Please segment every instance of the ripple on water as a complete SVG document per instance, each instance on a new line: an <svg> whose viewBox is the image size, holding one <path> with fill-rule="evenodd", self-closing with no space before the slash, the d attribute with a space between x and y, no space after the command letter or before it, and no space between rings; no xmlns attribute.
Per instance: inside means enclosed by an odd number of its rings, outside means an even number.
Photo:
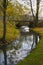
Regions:
<svg viewBox="0 0 43 65"><path fill-rule="evenodd" d="M14 42L13 41L13 46L16 46L18 45L21 44L21 46L18 50L16 49L15 51L14 47L12 50L7 51L7 63L11 65L11 63L16 64L20 61L24 59L28 54L30 54L31 49L33 42L33 35L26 35L28 36L23 36L21 41L21 38L19 41L19 39ZM4 65L4 57L3 53L0 53L0 65ZM34 39L34 43L33 48L35 48L36 47L35 38ZM39 41L39 35L38 37L38 43ZM25 37L26 37L26 38L25 39ZM16 45L16 44L17 44L17 45Z"/></svg>

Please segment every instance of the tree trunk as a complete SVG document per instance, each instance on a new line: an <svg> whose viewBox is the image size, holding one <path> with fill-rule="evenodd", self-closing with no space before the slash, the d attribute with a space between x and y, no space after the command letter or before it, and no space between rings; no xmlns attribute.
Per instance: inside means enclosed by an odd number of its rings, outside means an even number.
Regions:
<svg viewBox="0 0 43 65"><path fill-rule="evenodd" d="M3 38L5 42L6 32L6 0L4 0L3 3L4 10L3 13Z"/></svg>
<svg viewBox="0 0 43 65"><path fill-rule="evenodd" d="M31 11L32 13L33 20L32 27L35 27L35 17L32 5L32 0L30 0ZM31 25L31 24L30 23L30 25Z"/></svg>
<svg viewBox="0 0 43 65"><path fill-rule="evenodd" d="M38 20L39 8L40 0L37 0L37 4L36 15L35 25L37 26L38 24Z"/></svg>
<svg viewBox="0 0 43 65"><path fill-rule="evenodd" d="M38 18L39 10L40 0L35 0L37 1L36 8L37 6L36 12L36 16L34 16L34 14L32 6L32 0L30 0L31 12L32 12L33 20L34 24L32 25L37 26L38 24Z"/></svg>
<svg viewBox="0 0 43 65"><path fill-rule="evenodd" d="M33 20L34 18L35 17L33 12L32 1L30 0L31 12L32 12Z"/></svg>
<svg viewBox="0 0 43 65"><path fill-rule="evenodd" d="M7 59L6 48L6 0L4 0L3 3L3 10L4 8L3 13L3 48L2 48L4 55L4 65L7 65Z"/></svg>

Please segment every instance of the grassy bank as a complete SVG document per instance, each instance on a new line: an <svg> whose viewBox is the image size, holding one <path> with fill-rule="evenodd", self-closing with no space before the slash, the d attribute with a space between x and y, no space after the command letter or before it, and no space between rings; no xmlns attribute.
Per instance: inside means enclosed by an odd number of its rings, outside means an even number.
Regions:
<svg viewBox="0 0 43 65"><path fill-rule="evenodd" d="M42 36L43 36L43 28L33 28L32 30L37 32L38 33Z"/></svg>
<svg viewBox="0 0 43 65"><path fill-rule="evenodd" d="M21 62L17 64L20 65L43 65L43 28L34 28L33 30L37 32L41 35L41 39L39 43L36 47L30 54L30 55L26 57L23 61L19 61Z"/></svg>
<svg viewBox="0 0 43 65"><path fill-rule="evenodd" d="M11 22L7 22L6 25L6 40L9 41L16 39L18 36L19 38L19 33L18 29L16 29L15 25L10 23ZM3 24L1 20L0 23L0 39L3 35Z"/></svg>

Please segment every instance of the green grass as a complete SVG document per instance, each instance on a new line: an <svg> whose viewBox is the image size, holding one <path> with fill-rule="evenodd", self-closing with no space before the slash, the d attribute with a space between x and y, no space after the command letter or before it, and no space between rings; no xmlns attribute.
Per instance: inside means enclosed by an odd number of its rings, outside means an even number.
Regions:
<svg viewBox="0 0 43 65"><path fill-rule="evenodd" d="M33 30L37 32L41 35L41 40L40 41L36 47L30 54L30 55L27 56L24 60L19 62L18 65L43 65L43 28L34 28Z"/></svg>

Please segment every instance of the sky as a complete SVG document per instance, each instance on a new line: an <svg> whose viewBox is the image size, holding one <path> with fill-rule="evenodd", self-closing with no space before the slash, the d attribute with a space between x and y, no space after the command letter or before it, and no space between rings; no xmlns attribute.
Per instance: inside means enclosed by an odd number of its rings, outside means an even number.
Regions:
<svg viewBox="0 0 43 65"><path fill-rule="evenodd" d="M30 0L18 0L18 2L22 4L22 5L27 7L30 8L29 4L30 6L29 1ZM40 5L40 12L39 17L43 17L43 0L41 0ZM34 12L35 14L36 12L36 0L32 0L32 4ZM15 0L12 0L13 4Z"/></svg>

